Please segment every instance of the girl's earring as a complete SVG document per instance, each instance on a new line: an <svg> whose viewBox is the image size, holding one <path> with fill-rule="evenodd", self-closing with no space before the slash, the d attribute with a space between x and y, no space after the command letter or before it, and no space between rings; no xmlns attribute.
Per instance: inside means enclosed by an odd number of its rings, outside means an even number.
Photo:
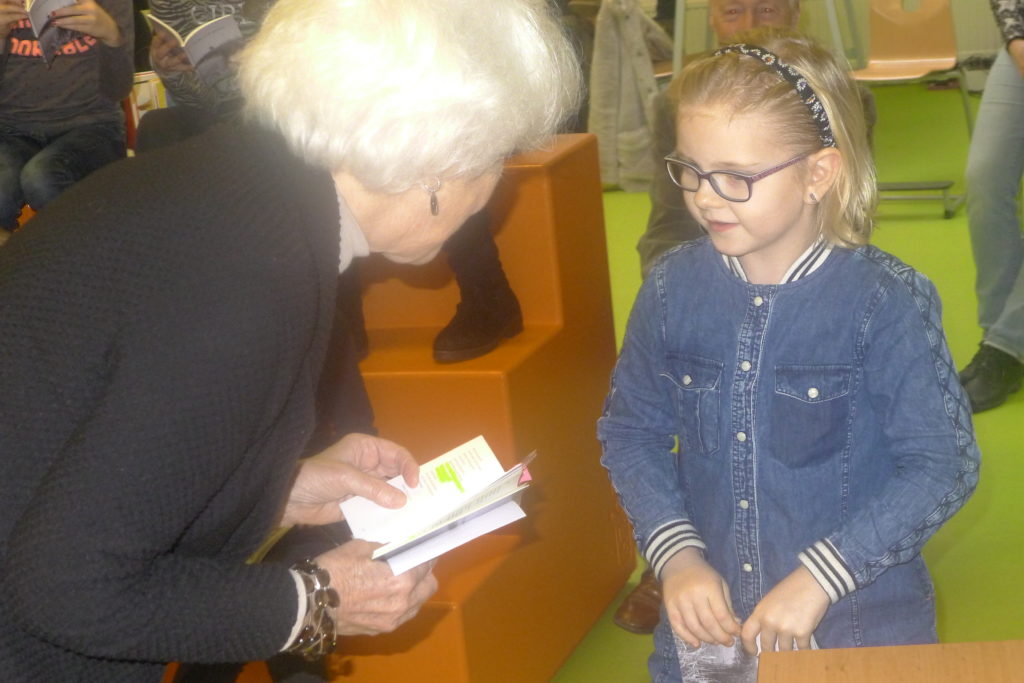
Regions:
<svg viewBox="0 0 1024 683"><path fill-rule="evenodd" d="M809 195L809 199L810 203L815 204L817 204L819 201L815 193L811 192Z"/></svg>
<svg viewBox="0 0 1024 683"><path fill-rule="evenodd" d="M422 183L420 185L424 191L428 192L430 196L430 211L432 216L437 216L439 213L439 203L436 194L442 186L442 180L437 176L434 183L430 186Z"/></svg>

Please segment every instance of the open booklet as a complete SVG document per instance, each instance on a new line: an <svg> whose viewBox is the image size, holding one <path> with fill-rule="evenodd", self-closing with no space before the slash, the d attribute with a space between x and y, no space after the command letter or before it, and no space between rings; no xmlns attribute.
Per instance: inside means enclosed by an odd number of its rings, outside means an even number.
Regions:
<svg viewBox="0 0 1024 683"><path fill-rule="evenodd" d="M481 435L420 466L420 484L410 489L399 475L388 482L406 494L408 502L400 509L385 508L363 497L354 497L341 502L341 509L355 538L384 544L374 552L373 558L386 560L396 575L442 554L483 534L526 516L517 502L522 491L529 485L530 477L527 465L535 456L535 452L506 472Z"/></svg>
<svg viewBox="0 0 1024 683"><path fill-rule="evenodd" d="M231 55L241 47L244 41L238 23L232 15L224 15L195 27L184 35L168 23L149 11L144 14L153 31L162 31L168 34L181 46L200 79L209 85L233 75L234 70L229 61Z"/></svg>
<svg viewBox="0 0 1024 683"><path fill-rule="evenodd" d="M69 29L61 28L51 21L51 14L56 10L75 4L76 0L28 0L25 8L29 16L29 22L36 37L39 41L40 50L47 65L51 65L65 43L71 40L75 32Z"/></svg>

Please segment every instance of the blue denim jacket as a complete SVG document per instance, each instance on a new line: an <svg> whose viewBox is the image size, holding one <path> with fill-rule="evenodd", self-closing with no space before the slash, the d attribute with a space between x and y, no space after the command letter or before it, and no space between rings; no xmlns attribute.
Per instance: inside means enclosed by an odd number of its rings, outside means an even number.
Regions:
<svg viewBox="0 0 1024 683"><path fill-rule="evenodd" d="M669 253L648 276L635 303L598 432L604 448L602 462L631 521L639 547L657 572L678 549L700 547L710 563L728 582L735 612L744 620L772 587L803 563L825 589L833 603L814 635L819 645L833 647L930 642L936 639L933 589L919 552L925 542L967 499L977 483L979 456L968 407L943 335L938 295L927 278L876 247L835 248L820 267L794 282L780 285L751 285L730 272L709 241L703 238Z"/></svg>

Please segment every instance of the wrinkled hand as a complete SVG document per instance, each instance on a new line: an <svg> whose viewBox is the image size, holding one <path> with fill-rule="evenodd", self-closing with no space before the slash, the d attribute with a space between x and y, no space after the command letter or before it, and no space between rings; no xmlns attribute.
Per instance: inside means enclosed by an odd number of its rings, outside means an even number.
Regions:
<svg viewBox="0 0 1024 683"><path fill-rule="evenodd" d="M155 28L153 32L150 47L150 62L155 70L166 73L175 72L185 72L195 70L184 50L179 44L168 32L161 28Z"/></svg>
<svg viewBox="0 0 1024 683"><path fill-rule="evenodd" d="M685 548L670 559L662 570L663 594L669 620L676 635L694 647L699 647L701 643L717 643L728 646L734 644L734 638L740 634L739 623L732 610L728 586L724 580L703 558L696 548Z"/></svg>
<svg viewBox="0 0 1024 683"><path fill-rule="evenodd" d="M405 494L384 480L400 475L411 488L419 482L419 467L408 450L390 441L365 434L349 434L322 452L298 462L296 476L281 521L282 526L297 524L321 525L341 521L343 517L338 505L340 501L355 495L366 497L385 507L398 508L405 504Z"/></svg>
<svg viewBox="0 0 1024 683"><path fill-rule="evenodd" d="M801 566L781 581L765 595L743 625L741 636L745 649L752 654L757 651L757 637L759 634L762 650L776 650L811 649L811 636L831 604L828 596L806 568Z"/></svg>
<svg viewBox="0 0 1024 683"><path fill-rule="evenodd" d="M109 47L117 47L122 44L123 38L115 21L104 9L93 0L76 0L76 4L61 8L53 12L54 22L58 26L93 36Z"/></svg>
<svg viewBox="0 0 1024 683"><path fill-rule="evenodd" d="M395 577L386 563L369 559L377 545L354 539L316 558L316 562L331 574L331 584L339 595L340 605L333 611L337 635L371 635L392 631L416 615L421 606L437 590L437 582L432 573L434 562L426 563Z"/></svg>
<svg viewBox="0 0 1024 683"><path fill-rule="evenodd" d="M5 40L9 33L19 22L28 17L28 15L24 8L22 0L0 0L0 40Z"/></svg>

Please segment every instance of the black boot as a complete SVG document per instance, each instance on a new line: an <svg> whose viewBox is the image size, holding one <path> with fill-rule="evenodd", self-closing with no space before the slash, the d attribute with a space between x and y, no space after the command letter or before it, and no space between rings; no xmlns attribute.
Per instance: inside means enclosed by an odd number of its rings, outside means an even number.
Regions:
<svg viewBox="0 0 1024 683"><path fill-rule="evenodd" d="M518 301L507 282L504 288L483 296L468 297L459 303L454 317L439 333L433 343L433 358L440 363L450 363L471 359L485 354L494 349L503 339L512 337L523 331L523 320Z"/></svg>
<svg viewBox="0 0 1024 683"><path fill-rule="evenodd" d="M444 248L460 289L461 299L453 319L442 329L434 340L433 355L437 362L448 363L466 360L483 355L495 348L502 340L518 334L523 328L522 313L517 299L503 271L490 227L489 214L484 210L470 218L446 243Z"/></svg>
<svg viewBox="0 0 1024 683"><path fill-rule="evenodd" d="M977 413L994 408L1004 403L1009 396L1020 389L1024 375L1024 365L1013 356L983 342L972 360L960 373L960 380L970 401L972 412Z"/></svg>

